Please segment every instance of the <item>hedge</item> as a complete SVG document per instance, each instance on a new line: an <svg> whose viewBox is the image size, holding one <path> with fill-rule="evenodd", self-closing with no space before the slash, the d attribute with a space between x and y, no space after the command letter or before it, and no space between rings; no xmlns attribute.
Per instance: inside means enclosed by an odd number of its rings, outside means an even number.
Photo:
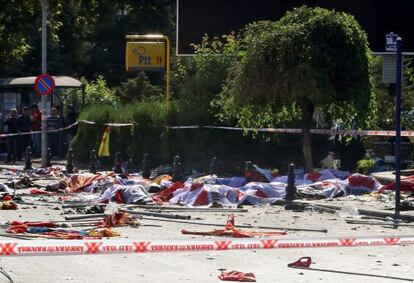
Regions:
<svg viewBox="0 0 414 283"><path fill-rule="evenodd" d="M71 145L74 150L76 159L82 162L88 162L90 150L94 148L97 152L105 128L104 123L119 123L134 122L134 127L111 127L110 146L111 157L102 160L108 166L113 163L115 152L120 151L124 158L130 158L134 166L139 168L142 162L143 153L150 153L153 167L158 165L171 163L173 156L180 155L186 168L206 172L212 157L217 156L222 163L223 172L235 174L243 171L244 161L251 160L263 167L285 169L290 162L302 165L301 144L301 139L299 135L280 135L270 134L253 138L249 135L245 135L242 131L228 131L217 129L184 129L176 130L170 129L166 126L177 125L180 113L176 112L177 107L171 104L168 111L164 101L147 99L143 101L124 106L94 105L84 110L80 115L80 119L96 122L95 126L84 123L79 124L78 132ZM321 159L330 148L326 137L315 136L316 154L315 159Z"/></svg>

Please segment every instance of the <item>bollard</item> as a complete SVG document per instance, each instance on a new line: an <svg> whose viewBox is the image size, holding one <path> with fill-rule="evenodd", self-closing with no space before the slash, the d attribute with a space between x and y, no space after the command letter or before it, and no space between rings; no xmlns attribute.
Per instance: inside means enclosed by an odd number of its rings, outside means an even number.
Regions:
<svg viewBox="0 0 414 283"><path fill-rule="evenodd" d="M180 161L180 157L177 155L176 155L173 160L173 171L172 180L173 182L182 181L180 182L184 181L183 171L184 171L182 163Z"/></svg>
<svg viewBox="0 0 414 283"><path fill-rule="evenodd" d="M142 165L142 177L147 179L150 178L151 173L150 170L150 155L147 153L146 152L143 156Z"/></svg>
<svg viewBox="0 0 414 283"><path fill-rule="evenodd" d="M290 164L288 168L288 178L287 185L285 189L286 194L285 197L286 202L285 207L284 205L285 210L295 210L302 209L302 207L300 204L296 204L293 202L295 199L297 190L295 184L295 176L294 172L295 166L294 164Z"/></svg>
<svg viewBox="0 0 414 283"><path fill-rule="evenodd" d="M211 160L210 164L209 173L211 175L218 175L219 168L219 164L218 159L217 157L213 157Z"/></svg>
<svg viewBox="0 0 414 283"><path fill-rule="evenodd" d="M67 155L67 159L66 168L67 173L72 174L73 172L74 167L73 164L73 150L70 148L68 151Z"/></svg>
<svg viewBox="0 0 414 283"><path fill-rule="evenodd" d="M52 152L50 148L48 146L47 150L46 159L46 167L50 167L52 166L51 162L52 156Z"/></svg>
<svg viewBox="0 0 414 283"><path fill-rule="evenodd" d="M288 168L288 181L285 191L286 191L285 200L288 201L292 201L296 198L296 194L297 190L295 186L295 176L294 172L295 166L294 164L290 164Z"/></svg>
<svg viewBox="0 0 414 283"><path fill-rule="evenodd" d="M25 171L28 170L33 170L32 166L31 155L32 155L31 151L31 147L29 145L26 149L25 154L25 165L24 169Z"/></svg>
<svg viewBox="0 0 414 283"><path fill-rule="evenodd" d="M95 150L91 150L90 153L90 159L89 172L95 174L97 172L96 163L96 152Z"/></svg>
<svg viewBox="0 0 414 283"><path fill-rule="evenodd" d="M121 152L117 151L119 152L116 152L115 157L115 164L114 173L121 174L123 173L121 165L122 163Z"/></svg>

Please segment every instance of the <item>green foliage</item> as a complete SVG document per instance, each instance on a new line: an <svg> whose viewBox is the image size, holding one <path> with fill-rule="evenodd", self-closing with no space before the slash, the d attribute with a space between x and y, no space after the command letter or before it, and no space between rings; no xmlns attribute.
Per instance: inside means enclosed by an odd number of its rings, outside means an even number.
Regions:
<svg viewBox="0 0 414 283"><path fill-rule="evenodd" d="M349 127L354 121L360 126L373 125L376 106L369 74L369 49L366 35L356 20L351 15L320 8L309 8L304 6L288 12L277 22L264 21L248 25L241 36L239 45L243 51L244 56L233 64L219 98L214 103L220 110L218 117L222 120L235 120L240 127L258 127L262 126L273 127L289 121L301 121L304 159L306 171L311 172L313 168L310 129L315 110L324 114L331 121L340 119Z"/></svg>
<svg viewBox="0 0 414 283"><path fill-rule="evenodd" d="M221 106L220 119L235 118L240 126L247 127L261 125L267 126L279 124L288 120L297 119L299 115L315 108L328 115L333 119L340 118L349 125L354 119L362 126L372 123L375 116L375 98L372 93L368 70L369 52L366 35L352 16L320 8L301 7L289 12L277 22L258 22L247 26L241 40L246 49L246 56L232 66L230 75L216 104Z"/></svg>
<svg viewBox="0 0 414 283"><path fill-rule="evenodd" d="M110 141L110 148L112 156L117 150L136 157L142 157L143 150L147 149L153 152L159 151L160 142L155 140L157 136L153 133L158 133L158 140L163 129L167 125L168 117L168 112L164 101L153 99L144 99L146 100L127 105L119 105L115 107L111 105L91 105L83 110L79 118L84 120L95 121L95 125L80 123L77 135L72 143L72 147L80 160L87 160L91 149L98 150L103 133L106 127L102 124L110 122L117 123L134 123L134 127L112 127Z"/></svg>
<svg viewBox="0 0 414 283"><path fill-rule="evenodd" d="M174 1L168 0L139 1L125 0L97 0L89 1L67 0L49 0L48 35L48 72L52 74L63 74L78 77L85 77L88 81L93 79L101 73L111 87L126 79L124 51L126 34L145 34L149 33L166 34L172 38L175 28ZM7 77L38 74L40 70L41 42L41 1L20 1L0 0L0 76Z"/></svg>
<svg viewBox="0 0 414 283"><path fill-rule="evenodd" d="M98 76L95 80L89 81L84 78L81 78L82 83L84 84L85 92L85 106L94 105L116 105L120 100L114 95L112 90L108 87L106 81L102 76ZM82 104L83 96L82 90L77 89L77 90L67 92L67 96L69 97L69 103L78 107Z"/></svg>
<svg viewBox="0 0 414 283"><path fill-rule="evenodd" d="M359 160L357 164L358 164L358 171L363 174L367 174L370 168L371 169L375 164L375 160L373 159L363 159Z"/></svg>
<svg viewBox="0 0 414 283"><path fill-rule="evenodd" d="M382 62L381 57L373 56L371 62L371 71L374 88L374 92L376 96L378 111L381 115L377 122L377 126L381 129L393 129L395 126L395 89L394 85L387 85L382 82ZM405 58L404 63L403 74L404 82L403 80L402 98L402 125L408 129L414 129L414 74L414 60L411 58Z"/></svg>
<svg viewBox="0 0 414 283"><path fill-rule="evenodd" d="M234 33L217 38L211 39L206 35L199 45L194 45L195 51L194 62L186 62L178 61L177 68L176 79L180 82L177 86L178 97L176 100L177 110L180 113L178 123L183 124L213 124L217 121L212 113L215 110L210 107L211 102L220 92L225 81L229 67L242 55Z"/></svg>
<svg viewBox="0 0 414 283"><path fill-rule="evenodd" d="M4 0L0 2L1 11L0 14L0 75L4 76L9 71L14 71L17 67L17 66L23 62L23 58L30 52L30 41L28 35L32 29L32 24L36 19L36 12L39 11L40 3L39 1L12 1Z"/></svg>
<svg viewBox="0 0 414 283"><path fill-rule="evenodd" d="M134 102L150 97L159 97L163 94L161 88L152 85L145 73L141 72L136 78L132 79L128 79L126 83L121 83L121 86L115 88L114 95L118 98L121 103L130 103Z"/></svg>

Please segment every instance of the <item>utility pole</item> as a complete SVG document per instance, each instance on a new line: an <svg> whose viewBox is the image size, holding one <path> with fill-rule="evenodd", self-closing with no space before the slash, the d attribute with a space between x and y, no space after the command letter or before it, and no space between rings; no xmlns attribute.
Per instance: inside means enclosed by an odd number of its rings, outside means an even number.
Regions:
<svg viewBox="0 0 414 283"><path fill-rule="evenodd" d="M47 0L42 0L42 29L41 27L42 33L42 74L47 74L47 26L48 8L48 4ZM47 135L46 131L47 123L46 111L47 105L47 97L44 95L42 95L41 98L42 117L41 138L41 151L42 167L46 167L47 155Z"/></svg>

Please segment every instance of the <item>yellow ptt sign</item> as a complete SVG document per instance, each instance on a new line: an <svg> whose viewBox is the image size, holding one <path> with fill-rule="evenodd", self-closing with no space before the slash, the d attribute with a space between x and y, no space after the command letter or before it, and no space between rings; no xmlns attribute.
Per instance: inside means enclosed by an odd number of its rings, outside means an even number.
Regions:
<svg viewBox="0 0 414 283"><path fill-rule="evenodd" d="M159 70L163 70L166 66L166 53L165 42L149 42L147 41L143 42L126 42L126 71L142 71Z"/></svg>

